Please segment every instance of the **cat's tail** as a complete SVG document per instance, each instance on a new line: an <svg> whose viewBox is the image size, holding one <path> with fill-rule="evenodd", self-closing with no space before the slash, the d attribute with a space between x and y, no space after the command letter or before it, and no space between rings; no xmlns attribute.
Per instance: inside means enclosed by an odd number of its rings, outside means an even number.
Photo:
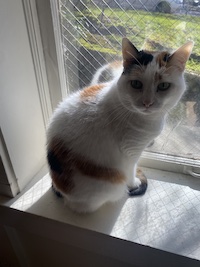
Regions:
<svg viewBox="0 0 200 267"><path fill-rule="evenodd" d="M129 196L137 196L145 194L146 190L148 185L146 176L143 173L140 169L137 169L137 177L140 179L141 183L139 186L139 187L133 189L129 189L129 193L128 191Z"/></svg>
<svg viewBox="0 0 200 267"><path fill-rule="evenodd" d="M109 64L107 64L103 66L98 69L94 75L92 80L90 84L91 85L99 84L100 83L104 82L108 82L108 78L106 77L105 77L109 70Z"/></svg>

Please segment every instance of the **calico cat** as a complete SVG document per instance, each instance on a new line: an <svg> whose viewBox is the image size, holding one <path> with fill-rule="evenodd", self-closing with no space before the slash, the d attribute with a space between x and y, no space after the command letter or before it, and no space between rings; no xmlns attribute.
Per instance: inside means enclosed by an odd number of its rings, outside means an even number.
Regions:
<svg viewBox="0 0 200 267"><path fill-rule="evenodd" d="M185 65L192 51L193 43L190 41L171 54L165 51L158 52L140 51L126 38L122 39L122 53L123 59L122 63L108 64L106 68L111 68L114 77L111 81L106 83L94 84L101 75L102 71L94 78L90 86L72 94L63 101L54 112L47 131L47 155L53 186L56 192L64 197L66 204L77 213L93 212L107 202L115 202L124 196L127 187L130 196L144 194L147 187L147 180L141 172L136 177L136 165L141 154L147 145L161 132L165 118L171 108L175 106L183 94L186 88L184 78Z"/></svg>

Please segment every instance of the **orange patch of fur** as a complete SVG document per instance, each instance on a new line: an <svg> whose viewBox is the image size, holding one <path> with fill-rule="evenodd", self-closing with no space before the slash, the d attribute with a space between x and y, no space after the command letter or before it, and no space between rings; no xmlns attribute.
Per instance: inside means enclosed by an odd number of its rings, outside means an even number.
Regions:
<svg viewBox="0 0 200 267"><path fill-rule="evenodd" d="M137 168L136 175L140 180L142 184L147 184L147 179L145 175L144 174L141 169Z"/></svg>
<svg viewBox="0 0 200 267"><path fill-rule="evenodd" d="M105 83L100 84L94 85L84 88L80 93L80 95L82 99L85 99L96 96L96 95L99 91L105 87Z"/></svg>
<svg viewBox="0 0 200 267"><path fill-rule="evenodd" d="M103 180L112 183L123 183L127 178L118 170L98 165L90 160L86 159L84 156L76 154L71 150L66 147L63 141L59 139L54 139L50 144L47 150L52 152L62 171L61 172L57 172L53 170L50 170L51 175L53 183L57 189L64 193L68 193L68 194L72 191L75 186L73 181L73 177L76 173L76 169L77 170L84 175L85 175L93 179Z"/></svg>
<svg viewBox="0 0 200 267"><path fill-rule="evenodd" d="M160 53L159 54L156 59L156 61L159 66L159 67L163 67L167 65L167 63L168 62L164 61L165 56L168 55L168 52L164 51Z"/></svg>
<svg viewBox="0 0 200 267"><path fill-rule="evenodd" d="M160 75L160 74L156 72L154 77L154 81L157 82L158 82L162 79L162 75Z"/></svg>

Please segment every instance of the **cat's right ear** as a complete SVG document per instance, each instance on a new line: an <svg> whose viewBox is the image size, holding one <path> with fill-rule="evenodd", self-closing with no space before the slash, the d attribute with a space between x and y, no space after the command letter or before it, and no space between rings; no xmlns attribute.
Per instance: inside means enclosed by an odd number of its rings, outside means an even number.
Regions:
<svg viewBox="0 0 200 267"><path fill-rule="evenodd" d="M131 65L134 61L138 61L137 59L139 55L139 51L137 49L128 39L124 37L122 40L122 48L123 64L124 68L130 67L128 66Z"/></svg>
<svg viewBox="0 0 200 267"><path fill-rule="evenodd" d="M169 57L169 61L168 66L174 66L180 70L180 71L184 71L186 63L190 56L191 55L194 44L194 42L192 41L188 41L188 42L179 48Z"/></svg>

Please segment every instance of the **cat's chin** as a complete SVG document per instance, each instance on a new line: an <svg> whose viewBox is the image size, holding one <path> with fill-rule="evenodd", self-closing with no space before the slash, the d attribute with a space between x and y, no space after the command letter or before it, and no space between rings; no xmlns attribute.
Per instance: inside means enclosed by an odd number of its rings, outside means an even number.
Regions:
<svg viewBox="0 0 200 267"><path fill-rule="evenodd" d="M147 113L154 113L155 111L155 109L149 108L145 108L141 110L143 111L142 112L146 114Z"/></svg>
<svg viewBox="0 0 200 267"><path fill-rule="evenodd" d="M158 109L150 107L151 108L144 108L146 107L138 109L138 112L142 114L147 115L158 113L160 111Z"/></svg>
<svg viewBox="0 0 200 267"><path fill-rule="evenodd" d="M139 112L143 114L145 115L149 115L155 113L153 111L146 109L148 110L143 110Z"/></svg>

